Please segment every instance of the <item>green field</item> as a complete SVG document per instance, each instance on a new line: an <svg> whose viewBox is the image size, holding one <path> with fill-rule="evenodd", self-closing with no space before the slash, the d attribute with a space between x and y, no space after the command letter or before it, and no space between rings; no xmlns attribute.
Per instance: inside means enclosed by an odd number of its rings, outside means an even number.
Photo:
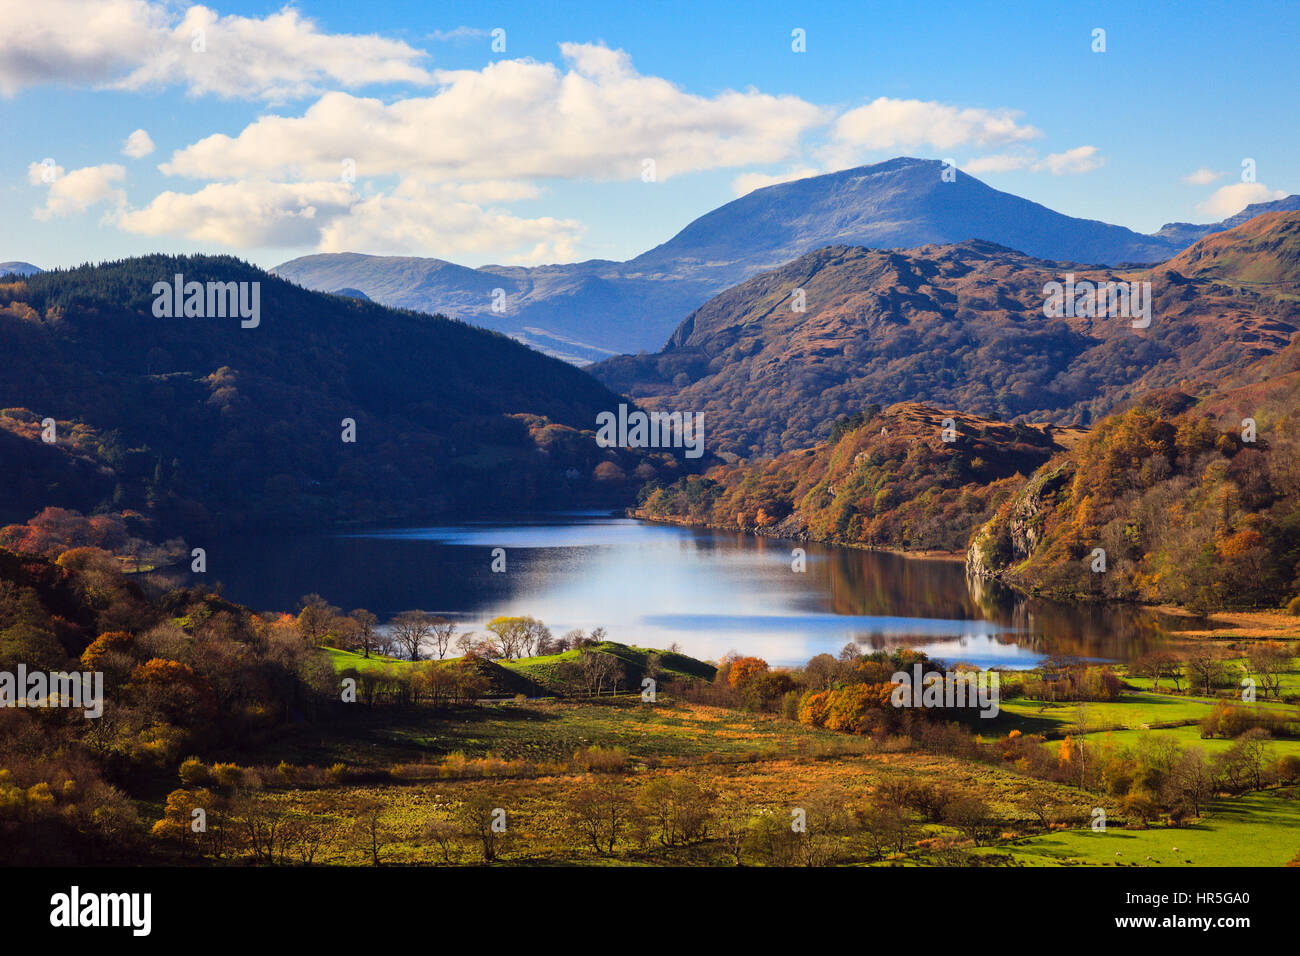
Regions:
<svg viewBox="0 0 1300 956"><path fill-rule="evenodd" d="M359 653L327 647L321 649L327 653L336 671L340 673L349 669L355 669L360 672L399 672L412 666L412 662L389 657L374 655L368 658Z"/></svg>
<svg viewBox="0 0 1300 956"><path fill-rule="evenodd" d="M1146 692L1124 693L1119 700L1111 702L1048 702L1017 698L1002 701L999 716L978 727L985 739L1005 735L1012 730L1054 738L1077 734L1082 730L1088 737L1107 731L1142 730L1195 724L1212 711L1215 705L1222 702L1211 698L1178 696ZM1259 702L1250 706L1265 707L1283 712L1295 712L1295 707L1273 702Z"/></svg>
<svg viewBox="0 0 1300 956"><path fill-rule="evenodd" d="M531 697L562 693L565 684L560 671L563 664L578 662L582 651L570 650L557 654L490 662L480 659L479 664L491 682L490 696L512 696L518 692ZM659 682L697 679L712 680L715 670L713 665L682 654L667 651L647 649L608 641L591 646L591 650L615 657L624 664L624 679L620 689L639 692L652 654L658 655L656 678ZM377 656L366 658L359 653L331 648L322 648L328 653L337 673L352 668L360 672L401 673L427 661L416 662ZM522 679L514 682L498 671L500 667ZM462 658L449 658L443 663L451 663Z"/></svg>
<svg viewBox="0 0 1300 956"><path fill-rule="evenodd" d="M1205 700L1148 693L1130 693L1113 702L1088 702L1082 705L1072 702L1048 702L1017 698L1002 701L999 716L987 723L994 725L984 730L1003 737L1012 730L1052 737L1076 733L1080 730L1081 710L1087 731L1124 728L1135 729L1163 724L1168 725L1198 721L1212 709L1213 704Z"/></svg>
<svg viewBox="0 0 1300 956"><path fill-rule="evenodd" d="M715 670L712 665L688 656L668 651L646 649L614 642L601 642L590 649L614 656L624 663L627 673L636 679L636 689L640 689L639 677L645 673L650 654L658 654L659 660L658 681L695 679L712 680ZM577 662L582 654L577 649L558 654L501 661L502 665L535 681L543 686L558 689L562 682L560 675L561 664Z"/></svg>
<svg viewBox="0 0 1300 956"><path fill-rule="evenodd" d="M1112 827L1101 833L1089 829L1061 831L1031 837L981 852L1011 853L1018 863L1036 866L1083 865L1156 866L1282 866L1300 853L1300 791L1294 789L1256 793L1214 802L1208 815L1193 825L1176 828L1160 826L1138 831Z"/></svg>
<svg viewBox="0 0 1300 956"><path fill-rule="evenodd" d="M1118 748L1129 747L1137 744L1139 740L1172 739L1184 747L1200 747L1209 755L1228 750L1235 742L1233 739L1220 737L1202 739L1198 725L1154 730L1126 730L1102 732L1084 735L1082 739L1099 745L1112 744ZM1290 738L1277 738L1266 743L1274 758L1290 755L1300 756L1300 739ZM1055 746L1050 742L1045 742L1044 746Z"/></svg>
<svg viewBox="0 0 1300 956"><path fill-rule="evenodd" d="M1280 675L1280 693L1283 698L1300 696L1300 658L1290 661L1290 669ZM1124 673L1125 683L1142 690L1152 690L1155 679ZM1238 668L1242 674L1248 673L1245 669L1246 660L1242 658L1233 658L1225 662L1231 666ZM1161 679L1161 686L1166 692L1173 689L1173 682L1167 677ZM1262 688L1257 688L1257 693L1262 696ZM1186 687L1187 683L1185 679L1181 686Z"/></svg>

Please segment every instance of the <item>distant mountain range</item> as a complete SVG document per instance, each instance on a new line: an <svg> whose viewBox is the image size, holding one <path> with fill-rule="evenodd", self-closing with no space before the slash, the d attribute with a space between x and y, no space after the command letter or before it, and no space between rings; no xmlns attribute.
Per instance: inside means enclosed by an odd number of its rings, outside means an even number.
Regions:
<svg viewBox="0 0 1300 956"><path fill-rule="evenodd" d="M838 245L818 250L719 294L689 316L660 353L612 358L589 369L606 385L652 408L705 413L708 450L750 458L803 448L825 439L835 420L872 404L919 401L986 417L1085 425L1149 389L1180 385L1198 394L1236 372L1287 347L1300 325L1300 211L1260 215L1228 232L1208 237L1161 266L1110 270L1064 266L984 241L885 251ZM1065 281L1067 269L1079 280L1151 282L1151 327L1135 330L1128 318L1045 317L1046 284ZM802 288L807 310L793 311L791 292Z"/></svg>
<svg viewBox="0 0 1300 956"><path fill-rule="evenodd" d="M15 260L15 261L0 262L0 276L11 274L24 275L22 276L32 275L43 271L38 267L28 262Z"/></svg>
<svg viewBox="0 0 1300 956"><path fill-rule="evenodd" d="M1255 206L1220 224L1170 223L1151 236L1110 224L1062 215L1036 203L992 188L964 172L945 182L942 162L902 157L884 162L758 189L695 220L668 241L624 263L604 260L536 267L485 266L474 270L438 259L341 253L304 256L276 266L273 272L308 288L329 291L350 287L385 305L442 313L502 332L551 354L577 363L660 348L681 319L714 295L750 277L832 244L884 249L984 240L1033 257L1077 263L1108 265L1162 262L1209 234L1229 228L1264 211L1300 209L1300 195Z"/></svg>
<svg viewBox="0 0 1300 956"><path fill-rule="evenodd" d="M0 523L26 520L42 507L141 511L178 530L283 524L319 527L334 521L373 522L554 507L615 506L628 500L638 480L660 471L675 478L682 463L668 455L597 447L594 435L597 414L616 409L621 400L584 372L497 334L438 316L394 310L354 298L309 292L231 257L150 256L43 273L0 285L0 504ZM191 282L260 283L260 322L243 328L240 318L157 317L153 287L179 273ZM42 441L45 419L57 421L56 443ZM344 419L354 422L355 442L346 441Z"/></svg>

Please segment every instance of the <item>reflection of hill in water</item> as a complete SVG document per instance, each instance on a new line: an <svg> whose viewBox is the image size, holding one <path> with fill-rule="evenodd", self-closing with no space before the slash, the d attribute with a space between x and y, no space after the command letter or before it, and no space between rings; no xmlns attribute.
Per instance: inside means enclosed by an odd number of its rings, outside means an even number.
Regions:
<svg viewBox="0 0 1300 956"><path fill-rule="evenodd" d="M911 558L884 552L832 549L815 551L809 547L810 556L816 553L820 560L810 563L808 572L826 575L832 610L837 614L898 617L941 617L959 620L988 620L1018 633L997 634L994 626L991 635L998 643L1013 644L1046 655L1093 657L1130 661L1164 643L1166 632L1154 611L1136 607L1061 603L1026 597L994 583L967 580L962 562Z"/></svg>

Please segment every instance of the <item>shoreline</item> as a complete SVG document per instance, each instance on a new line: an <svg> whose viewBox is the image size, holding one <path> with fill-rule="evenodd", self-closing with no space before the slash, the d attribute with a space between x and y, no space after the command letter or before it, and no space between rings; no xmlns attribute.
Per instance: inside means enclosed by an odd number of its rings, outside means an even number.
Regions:
<svg viewBox="0 0 1300 956"><path fill-rule="evenodd" d="M813 543L825 546L890 554L908 558L965 562L966 550L954 551L935 549L920 550L888 546L875 546L856 543L824 541L804 535L793 535L766 529L722 526L703 521L678 517L650 516L635 509L627 509L626 516L649 523L723 531L733 531L765 538L773 538L806 543Z"/></svg>
<svg viewBox="0 0 1300 956"><path fill-rule="evenodd" d="M1163 616L1204 622L1204 627L1167 631L1171 639L1212 638L1218 640L1300 640L1300 619L1279 608L1232 609L1223 608L1201 613L1175 604L1119 601L1072 601L1024 591L994 577L997 582L1023 597L1084 606L1126 606L1139 608ZM741 533L759 537L820 544L825 546L892 554L903 558L965 562L967 551L922 550L825 541L763 529L734 528L682 517L650 516L630 507L625 513L629 517L649 523Z"/></svg>

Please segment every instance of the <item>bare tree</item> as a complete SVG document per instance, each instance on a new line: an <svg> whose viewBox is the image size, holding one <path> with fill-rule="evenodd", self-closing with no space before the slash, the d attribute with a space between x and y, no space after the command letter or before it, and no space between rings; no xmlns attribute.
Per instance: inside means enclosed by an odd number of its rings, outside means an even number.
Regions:
<svg viewBox="0 0 1300 956"><path fill-rule="evenodd" d="M583 787L574 792L568 801L569 817L571 822L598 854L613 853L619 837L636 811L635 806L627 791L626 785L618 776L608 775L588 786Z"/></svg>
<svg viewBox="0 0 1300 956"><path fill-rule="evenodd" d="M621 664L613 655L585 648L581 654L579 662L579 674L588 694L598 696L608 687L612 690L617 690L623 676Z"/></svg>
<svg viewBox="0 0 1300 956"><path fill-rule="evenodd" d="M1197 646L1189 654L1186 665L1188 681L1205 696L1212 696L1216 687L1222 686L1229 681L1229 671L1223 655L1218 649L1208 646Z"/></svg>
<svg viewBox="0 0 1300 956"><path fill-rule="evenodd" d="M1185 805L1194 817L1200 816L1201 809L1213 795L1215 781L1212 767L1201 748L1193 747L1182 752L1175 766L1170 782L1178 800Z"/></svg>
<svg viewBox="0 0 1300 956"><path fill-rule="evenodd" d="M410 660L415 661L420 659L422 647L427 643L433 633L434 617L423 611L413 610L398 614L390 623L391 632Z"/></svg>
<svg viewBox="0 0 1300 956"><path fill-rule="evenodd" d="M364 609L356 609L349 615L356 625L354 636L356 644L363 652L364 657L369 658L372 650L376 649L376 633L378 620L376 615Z"/></svg>
<svg viewBox="0 0 1300 956"><path fill-rule="evenodd" d="M391 839L392 835L382 821L384 805L380 800L364 799L353 808L354 825L352 832L358 844L370 858L372 865L379 866L383 846Z"/></svg>
<svg viewBox="0 0 1300 956"><path fill-rule="evenodd" d="M548 652L551 639L550 629L540 621L532 618L526 618L525 631L525 651L531 650L531 656L540 656Z"/></svg>
<svg viewBox="0 0 1300 956"><path fill-rule="evenodd" d="M459 636L456 640L456 646L460 651L462 656L481 654L483 642L482 639L477 636L476 632L468 631Z"/></svg>
<svg viewBox="0 0 1300 956"><path fill-rule="evenodd" d="M1132 671L1139 676L1151 677L1153 681L1153 691L1158 693L1160 689L1160 681L1164 678L1169 678L1174 684L1176 691L1180 690L1180 684L1182 676L1182 662L1177 655L1167 651L1155 651L1144 656L1136 662Z"/></svg>
<svg viewBox="0 0 1300 956"><path fill-rule="evenodd" d="M500 798L485 792L477 792L469 795L457 810L455 815L459 830L462 835L479 843L484 861L489 863L494 862L507 846L509 834L507 817Z"/></svg>
<svg viewBox="0 0 1300 956"><path fill-rule="evenodd" d="M1288 669L1290 654L1285 645L1277 642L1266 642L1252 645L1247 652L1247 659L1250 671L1263 687L1266 696L1280 697L1282 676Z"/></svg>
<svg viewBox="0 0 1300 956"><path fill-rule="evenodd" d="M434 617L430 624L433 642L439 660L444 658L452 642L457 629L457 623L440 617Z"/></svg>
<svg viewBox="0 0 1300 956"><path fill-rule="evenodd" d="M444 865L458 862L461 856L461 847L458 841L460 830L451 820L439 816L428 819L422 830L422 840L436 849Z"/></svg>

